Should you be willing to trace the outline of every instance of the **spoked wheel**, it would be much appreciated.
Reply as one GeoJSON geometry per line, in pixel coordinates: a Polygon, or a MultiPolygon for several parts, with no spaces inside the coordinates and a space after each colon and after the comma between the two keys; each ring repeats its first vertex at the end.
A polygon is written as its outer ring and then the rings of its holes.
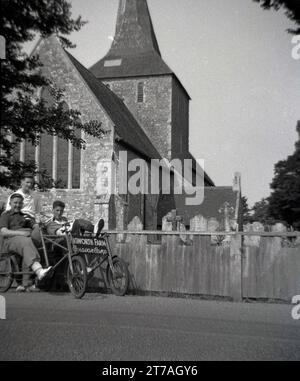
{"type": "Polygon", "coordinates": [[[18,271],[17,263],[16,263],[15,259],[11,256],[5,256],[7,257],[0,258],[0,292],[6,292],[11,286],[14,280],[14,272],[18,271]]]}
{"type": "Polygon", "coordinates": [[[84,295],[86,291],[87,283],[87,277],[86,264],[83,258],[79,256],[73,256],[72,259],[73,275],[71,270],[70,265],[68,265],[67,270],[67,281],[70,291],[74,296],[76,298],[82,298],[84,295]]]}
{"type": "Polygon", "coordinates": [[[118,296],[121,296],[125,295],[128,289],[129,281],[129,274],[128,269],[126,264],[121,258],[117,257],[113,257],[113,265],[114,269],[113,273],[108,263],[107,270],[107,279],[113,293],[118,296]]]}

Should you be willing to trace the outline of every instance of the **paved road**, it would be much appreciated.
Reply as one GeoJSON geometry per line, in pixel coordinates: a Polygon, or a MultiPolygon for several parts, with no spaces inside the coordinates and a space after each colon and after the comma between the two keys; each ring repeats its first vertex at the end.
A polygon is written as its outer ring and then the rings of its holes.
{"type": "Polygon", "coordinates": [[[18,294],[10,292],[5,294],[7,305],[7,320],[0,320],[0,360],[100,360],[104,361],[117,360],[197,360],[300,360],[300,320],[296,321],[291,318],[291,306],[278,304],[238,303],[157,297],[139,297],[135,296],[117,297],[112,295],[88,294],[83,300],[75,300],[71,295],[60,293],[18,294]]]}

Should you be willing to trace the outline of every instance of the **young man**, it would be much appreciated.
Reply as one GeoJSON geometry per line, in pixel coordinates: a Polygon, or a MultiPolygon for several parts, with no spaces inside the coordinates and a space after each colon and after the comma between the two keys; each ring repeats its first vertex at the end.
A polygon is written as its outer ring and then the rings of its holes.
{"type": "MultiPolygon", "coordinates": [[[[35,219],[38,217],[41,211],[41,207],[40,200],[37,196],[33,191],[34,183],[34,177],[31,173],[26,173],[22,176],[21,183],[21,188],[14,192],[23,195],[23,205],[22,212],[27,215],[35,219]]],[[[10,205],[10,198],[9,196],[6,207],[6,211],[10,210],[11,206],[10,205]]]]}
{"type": "MultiPolygon", "coordinates": [[[[46,224],[47,234],[51,235],[64,236],[66,229],[72,233],[70,234],[77,235],[84,234],[85,230],[92,233],[94,232],[94,225],[89,221],[82,219],[76,219],[72,222],[69,222],[66,217],[63,216],[64,211],[65,207],[65,203],[59,200],[53,201],[53,217],[46,224]],[[67,222],[69,226],[64,226],[67,222]]],[[[103,227],[103,220],[100,219],[98,223],[97,228],[96,236],[99,235],[103,227]]]]}
{"type": "MultiPolygon", "coordinates": [[[[3,213],[0,218],[0,232],[4,238],[2,251],[9,252],[14,252],[20,255],[23,259],[23,270],[27,271],[31,268],[38,278],[39,280],[43,279],[50,269],[51,267],[43,269],[40,263],[40,257],[31,237],[32,231],[37,227],[33,218],[29,219],[23,212],[23,196],[19,193],[15,193],[10,196],[10,210],[3,213]]],[[[17,291],[25,291],[27,284],[19,285],[17,291]]]]}
{"type": "MultiPolygon", "coordinates": [[[[31,173],[26,173],[22,176],[21,183],[21,188],[17,190],[14,194],[16,193],[22,195],[23,199],[23,204],[22,211],[26,218],[30,220],[33,219],[37,222],[41,221],[42,217],[41,212],[41,204],[40,199],[37,195],[33,190],[34,184],[34,177],[31,173]]],[[[41,243],[40,230],[36,227],[32,232],[31,237],[36,247],[40,247],[41,243]]],[[[9,211],[11,207],[10,202],[11,195],[8,199],[6,207],[6,211],[9,211]]]]}

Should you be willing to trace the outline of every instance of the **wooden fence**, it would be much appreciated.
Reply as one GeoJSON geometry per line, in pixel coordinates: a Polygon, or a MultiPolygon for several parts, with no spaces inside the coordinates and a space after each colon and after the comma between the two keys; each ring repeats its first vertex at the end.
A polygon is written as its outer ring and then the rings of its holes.
{"type": "Polygon", "coordinates": [[[295,295],[300,294],[300,233],[256,233],[214,232],[210,233],[202,232],[187,232],[111,231],[111,243],[114,253],[120,256],[127,262],[131,277],[131,289],[143,291],[225,297],[238,301],[244,298],[256,298],[277,299],[289,301],[295,295]]]}

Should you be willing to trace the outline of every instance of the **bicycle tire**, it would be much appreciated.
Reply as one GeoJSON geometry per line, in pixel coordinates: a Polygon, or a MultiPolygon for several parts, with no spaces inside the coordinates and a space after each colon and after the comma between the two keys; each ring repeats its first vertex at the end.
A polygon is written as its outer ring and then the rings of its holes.
{"type": "Polygon", "coordinates": [[[87,273],[85,260],[82,257],[78,256],[73,256],[72,259],[72,264],[74,272],[74,274],[71,273],[71,269],[69,264],[68,263],[67,270],[67,283],[70,291],[75,298],[79,299],[83,297],[86,291],[87,285],[87,273]]]}
{"type": "Polygon", "coordinates": [[[14,280],[14,272],[18,271],[17,265],[13,258],[9,256],[8,256],[4,258],[0,258],[0,272],[6,272],[7,270],[7,274],[0,275],[0,292],[4,293],[8,291],[12,284],[14,280]]]}
{"type": "Polygon", "coordinates": [[[107,267],[106,272],[108,283],[113,293],[118,296],[124,296],[126,293],[128,289],[129,281],[129,273],[128,268],[124,260],[116,256],[115,255],[112,259],[114,268],[117,272],[117,273],[114,278],[111,268],[108,263],[107,267]]]}

